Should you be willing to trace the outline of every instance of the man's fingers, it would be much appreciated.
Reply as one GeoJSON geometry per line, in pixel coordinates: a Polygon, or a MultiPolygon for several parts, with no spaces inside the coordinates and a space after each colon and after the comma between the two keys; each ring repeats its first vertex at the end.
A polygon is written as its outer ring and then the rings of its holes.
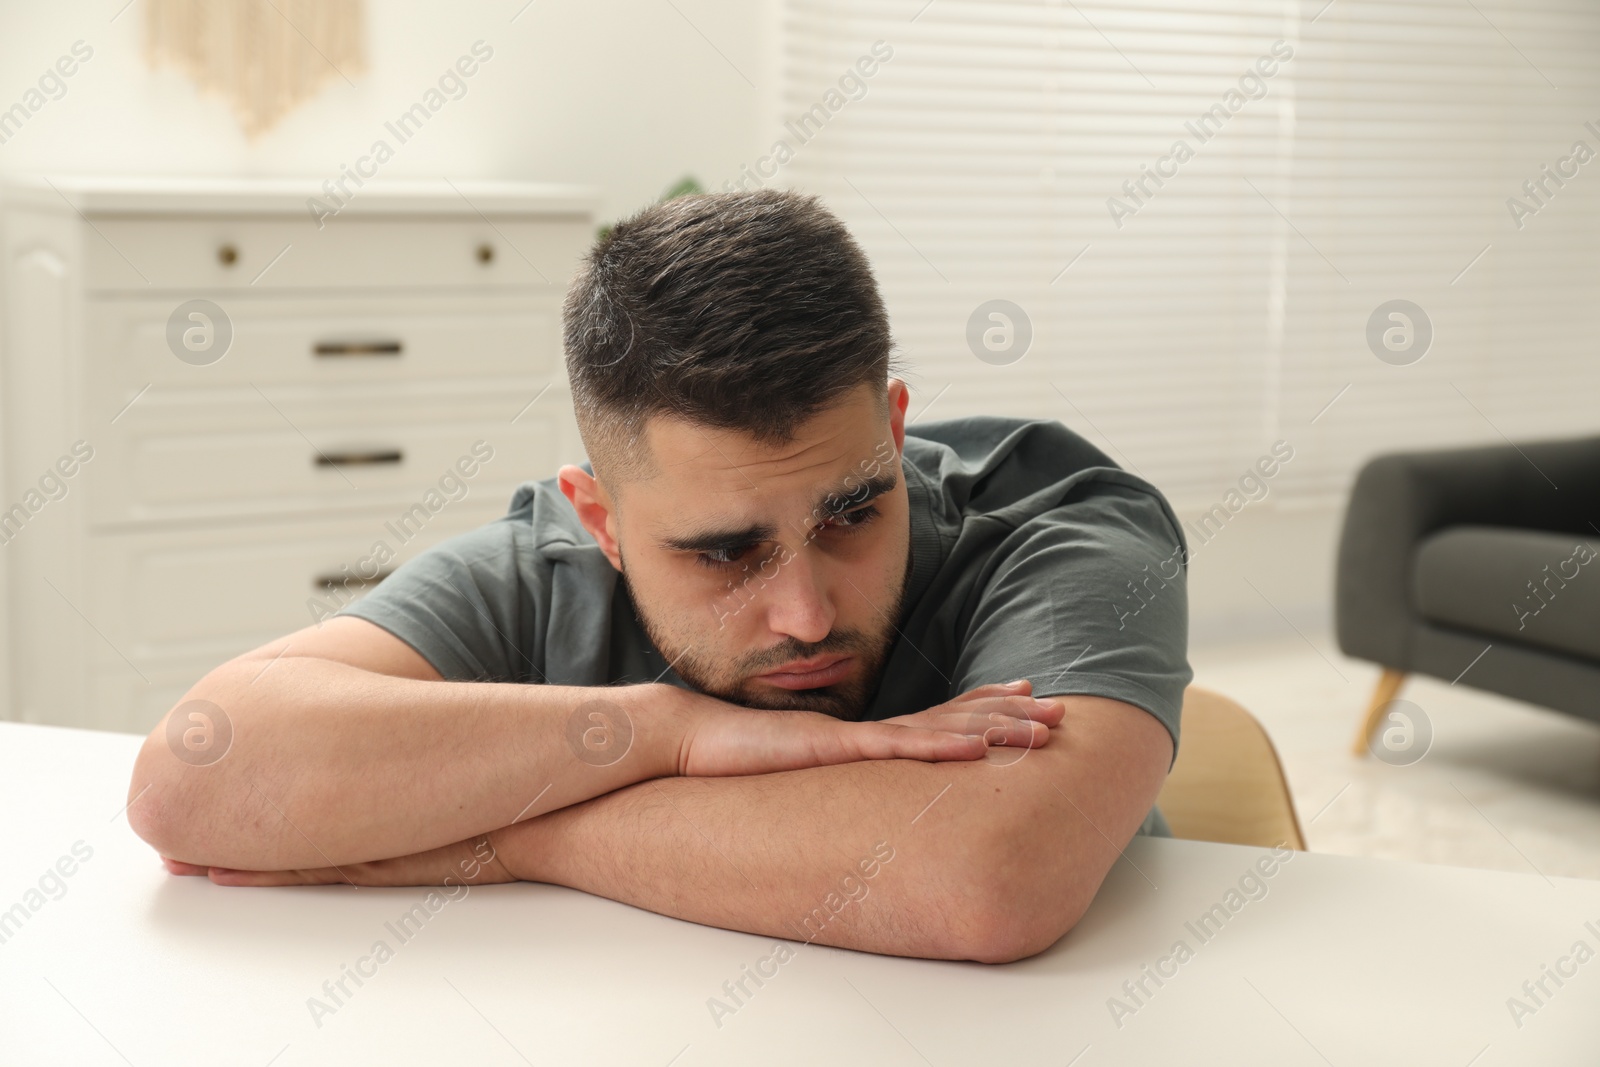
{"type": "Polygon", "coordinates": [[[925,726],[891,724],[886,722],[865,722],[847,725],[837,736],[837,746],[816,761],[816,765],[884,759],[913,759],[925,761],[970,760],[982,758],[988,746],[982,737],[950,730],[931,729],[925,726]]]}
{"type": "Polygon", "coordinates": [[[1063,702],[1057,698],[1047,698],[1040,700],[1030,696],[1010,696],[985,698],[962,704],[945,705],[948,710],[941,715],[979,719],[998,713],[1012,718],[1042,722],[1049,726],[1058,725],[1063,718],[1065,710],[1063,702]]]}
{"type": "MultiPolygon", "coordinates": [[[[322,884],[326,880],[320,877],[324,872],[295,870],[283,871],[249,871],[191,864],[168,857],[162,857],[163,862],[170,873],[183,876],[206,876],[215,884],[235,886],[265,886],[311,884],[322,884]]],[[[330,869],[327,873],[337,876],[337,872],[330,869]]]]}
{"type": "Polygon", "coordinates": [[[1031,747],[1040,747],[1048,741],[1050,726],[1043,722],[995,712],[986,714],[974,713],[963,720],[946,728],[966,734],[981,736],[988,746],[1031,747]]]}
{"type": "Polygon", "coordinates": [[[1042,723],[1001,715],[990,717],[946,716],[957,721],[932,728],[909,725],[874,724],[888,729],[866,731],[859,745],[860,756],[867,759],[908,758],[932,762],[981,759],[989,747],[1033,748],[1048,742],[1049,727],[1042,723]]]}
{"type": "Polygon", "coordinates": [[[209,872],[207,867],[187,863],[163,856],[162,860],[170,874],[184,876],[204,876],[209,872]]]}
{"type": "Polygon", "coordinates": [[[216,885],[257,887],[274,886],[327,884],[331,881],[345,881],[332,868],[325,872],[313,870],[253,871],[213,867],[209,869],[210,880],[216,885]]]}
{"type": "Polygon", "coordinates": [[[939,734],[957,734],[981,738],[986,746],[1041,747],[1048,742],[1051,727],[1060,723],[1062,711],[1037,708],[1025,714],[991,708],[989,710],[949,711],[928,715],[920,721],[914,719],[903,724],[905,728],[939,734]]]}
{"type": "Polygon", "coordinates": [[[707,716],[697,724],[680,762],[680,773],[687,776],[743,775],[869,760],[907,758],[928,761],[981,759],[990,746],[1033,748],[1047,744],[1050,728],[1060,723],[1065,713],[1060,701],[1039,702],[1003,685],[978,688],[966,700],[949,702],[915,713],[878,721],[846,722],[819,713],[792,711],[751,714],[745,711],[707,716]]]}
{"type": "Polygon", "coordinates": [[[942,705],[943,708],[969,710],[968,705],[981,705],[970,709],[975,712],[999,711],[1004,714],[1046,722],[1055,726],[1064,714],[1064,707],[1058,698],[1043,698],[1043,702],[1033,696],[1030,682],[1024,678],[1018,683],[990,684],[976,687],[963,693],[942,705]]]}
{"type": "Polygon", "coordinates": [[[944,730],[965,733],[983,733],[989,730],[992,715],[1018,722],[1038,722],[1049,728],[1059,725],[1064,718],[1065,708],[1061,699],[1049,698],[1041,702],[1032,697],[981,697],[967,702],[952,701],[926,711],[879,720],[883,724],[903,725],[929,730],[944,730]]]}
{"type": "Polygon", "coordinates": [[[981,736],[948,731],[919,729],[914,727],[902,727],[891,742],[894,757],[915,759],[927,762],[956,761],[967,761],[981,759],[989,746],[981,736]]]}
{"type": "Polygon", "coordinates": [[[1042,746],[1048,741],[1049,729],[1041,724],[1021,720],[1009,719],[1006,724],[997,723],[990,725],[986,731],[920,730],[926,736],[910,742],[912,749],[923,754],[906,753],[907,757],[934,761],[979,759],[992,747],[1033,748],[1042,746]]]}

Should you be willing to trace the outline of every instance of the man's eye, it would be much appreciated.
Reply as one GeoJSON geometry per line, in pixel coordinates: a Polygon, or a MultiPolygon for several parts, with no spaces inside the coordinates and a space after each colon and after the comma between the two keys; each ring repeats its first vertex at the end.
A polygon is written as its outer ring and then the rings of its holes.
{"type": "Polygon", "coordinates": [[[714,569],[731,566],[735,564],[750,551],[751,546],[741,546],[730,548],[709,550],[705,552],[696,553],[694,559],[696,564],[703,567],[714,569]]]}
{"type": "Polygon", "coordinates": [[[829,525],[846,529],[864,526],[878,516],[878,509],[876,505],[870,504],[853,510],[841,513],[829,520],[829,525]]]}
{"type": "MultiPolygon", "coordinates": [[[[695,565],[709,569],[722,569],[738,565],[757,546],[746,545],[698,552],[693,556],[695,565]]],[[[819,525],[819,529],[833,529],[846,532],[865,526],[880,514],[877,505],[869,504],[834,516],[819,525]]]]}

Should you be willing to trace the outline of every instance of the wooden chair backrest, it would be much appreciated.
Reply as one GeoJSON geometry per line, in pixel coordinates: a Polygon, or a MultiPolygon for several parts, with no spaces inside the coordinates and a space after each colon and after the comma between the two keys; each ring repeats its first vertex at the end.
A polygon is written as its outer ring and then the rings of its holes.
{"type": "Polygon", "coordinates": [[[1248,711],[1227,697],[1195,685],[1187,688],[1181,717],[1179,754],[1157,802],[1175,837],[1267,847],[1282,844],[1305,851],[1304,839],[1277,755],[1264,729],[1248,711]]]}

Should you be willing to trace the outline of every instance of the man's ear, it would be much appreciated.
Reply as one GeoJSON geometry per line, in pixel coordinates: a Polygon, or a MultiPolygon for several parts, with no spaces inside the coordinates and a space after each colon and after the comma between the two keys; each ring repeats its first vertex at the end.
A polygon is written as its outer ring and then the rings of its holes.
{"type": "Polygon", "coordinates": [[[578,466],[568,464],[558,470],[558,485],[573,507],[582,525],[594,538],[602,551],[614,567],[621,571],[621,560],[616,538],[615,506],[610,496],[593,476],[578,466]]]}
{"type": "Polygon", "coordinates": [[[903,380],[891,377],[888,382],[889,417],[890,429],[897,453],[903,452],[905,431],[905,418],[909,400],[909,388],[903,380]]]}

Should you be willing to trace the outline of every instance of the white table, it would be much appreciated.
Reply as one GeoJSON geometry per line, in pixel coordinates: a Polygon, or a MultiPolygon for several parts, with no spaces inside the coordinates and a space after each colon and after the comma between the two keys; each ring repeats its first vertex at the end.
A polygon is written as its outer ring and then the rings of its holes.
{"type": "Polygon", "coordinates": [[[532,884],[485,887],[445,904],[403,942],[391,928],[428,890],[331,888],[231,889],[168,875],[121,814],[137,737],[0,723],[0,804],[6,828],[0,858],[0,914],[20,901],[28,914],[0,945],[0,1065],[413,1063],[701,1065],[710,1064],[1036,1065],[1174,1064],[1495,1065],[1600,1064],[1600,958],[1561,965],[1577,972],[1517,1026],[1506,1003],[1581,940],[1600,952],[1600,883],[1300,853],[1203,943],[1187,926],[1238,884],[1262,850],[1170,840],[1137,840],[1077,929],[1045,954],[1008,966],[912,960],[805,945],[718,1027],[706,1002],[772,951],[774,940],[694,925],[560,887],[532,884]],[[384,940],[394,953],[380,964],[336,1006],[322,988],[384,940]],[[1122,989],[1183,939],[1193,958],[1163,965],[1170,975],[1137,1006],[1122,989]],[[78,842],[93,855],[77,866],[58,899],[24,897],[78,842]],[[1137,1010],[1115,1022],[1108,1001],[1115,995],[1137,1010]],[[335,1007],[314,1021],[309,997],[335,1007]]]}

